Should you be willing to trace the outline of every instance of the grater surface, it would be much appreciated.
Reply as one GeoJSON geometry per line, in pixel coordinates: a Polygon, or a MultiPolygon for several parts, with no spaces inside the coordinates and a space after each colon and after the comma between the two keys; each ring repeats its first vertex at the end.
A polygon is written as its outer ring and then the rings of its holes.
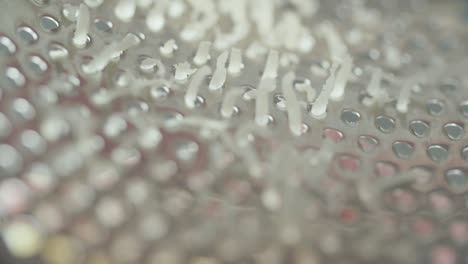
{"type": "Polygon", "coordinates": [[[466,71],[467,37],[464,1],[386,0],[379,1],[245,0],[0,0],[0,227],[2,238],[0,257],[10,263],[351,263],[468,263],[468,195],[468,139],[465,132],[468,104],[466,71]]]}

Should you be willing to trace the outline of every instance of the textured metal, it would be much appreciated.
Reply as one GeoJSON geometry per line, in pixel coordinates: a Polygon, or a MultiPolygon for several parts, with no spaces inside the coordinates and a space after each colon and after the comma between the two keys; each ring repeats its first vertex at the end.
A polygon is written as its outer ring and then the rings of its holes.
{"type": "MultiPolygon", "coordinates": [[[[107,0],[99,7],[90,9],[91,23],[85,47],[77,49],[72,40],[76,25],[69,7],[79,8],[80,0],[0,0],[0,227],[4,243],[0,257],[10,263],[369,263],[467,263],[468,223],[468,140],[465,123],[468,113],[466,45],[467,33],[462,1],[321,1],[319,9],[313,16],[302,16],[294,1],[272,1],[278,16],[289,11],[298,17],[315,38],[315,47],[305,53],[286,47],[268,47],[270,42],[256,32],[254,23],[250,21],[251,33],[234,46],[242,50],[244,67],[239,75],[228,74],[222,88],[213,92],[209,88],[214,73],[204,80],[191,109],[183,99],[196,72],[185,81],[175,81],[176,65],[187,61],[196,71],[201,68],[192,62],[201,41],[182,41],[179,32],[191,21],[189,0],[185,15],[177,19],[168,19],[162,31],[154,34],[145,26],[146,10],[139,10],[129,23],[116,18],[114,10],[118,1],[107,0]],[[310,115],[313,104],[298,87],[308,81],[319,95],[335,63],[329,55],[329,47],[316,28],[324,21],[330,21],[347,44],[354,66],[342,100],[329,102],[324,119],[310,115]],[[269,93],[267,125],[258,125],[255,118],[259,81],[264,73],[269,48],[274,48],[283,54],[293,54],[298,61],[279,66],[276,91],[269,93]],[[83,66],[130,32],[139,37],[140,45],[128,49],[96,75],[87,73],[83,66]],[[294,86],[302,114],[301,135],[295,136],[289,127],[290,115],[281,80],[291,70],[295,73],[294,86]],[[376,67],[388,74],[381,85],[390,98],[380,105],[367,106],[365,101],[371,97],[368,87],[376,67]],[[223,100],[232,88],[240,91],[230,118],[224,118],[221,109],[223,100]],[[414,78],[418,80],[411,88],[407,112],[396,109],[405,85],[414,78]],[[259,42],[267,50],[254,58],[249,58],[246,51],[252,42],[259,42]],[[161,47],[173,38],[178,48],[171,57],[162,54],[161,47]],[[25,246],[18,245],[15,237],[24,236],[25,246]],[[12,252],[13,245],[26,251],[12,252]],[[392,60],[392,52],[398,52],[397,61],[392,60]]],[[[232,23],[225,13],[220,12],[217,30],[229,28],[232,23]]],[[[214,70],[222,50],[212,49],[208,64],[214,70]]],[[[214,41],[217,29],[211,27],[202,40],[214,41]]]]}

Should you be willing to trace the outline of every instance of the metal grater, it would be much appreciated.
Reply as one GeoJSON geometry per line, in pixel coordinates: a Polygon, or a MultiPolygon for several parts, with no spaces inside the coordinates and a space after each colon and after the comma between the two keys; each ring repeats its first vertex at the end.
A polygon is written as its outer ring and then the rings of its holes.
{"type": "Polygon", "coordinates": [[[465,131],[468,106],[466,70],[468,66],[465,1],[451,0],[321,0],[0,0],[0,228],[1,232],[0,263],[89,264],[135,264],[298,263],[303,264],[426,263],[443,264],[468,263],[468,165],[468,141],[465,131]]]}

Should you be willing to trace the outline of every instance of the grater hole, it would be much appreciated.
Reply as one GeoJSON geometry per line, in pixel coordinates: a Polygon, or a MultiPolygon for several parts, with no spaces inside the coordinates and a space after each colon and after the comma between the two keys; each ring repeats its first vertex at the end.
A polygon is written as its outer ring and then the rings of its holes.
{"type": "Polygon", "coordinates": [[[50,16],[46,15],[40,18],[40,25],[43,30],[48,33],[56,33],[60,28],[60,23],[54,18],[50,16]]]}
{"type": "Polygon", "coordinates": [[[452,240],[457,243],[460,244],[465,244],[468,240],[468,223],[462,218],[460,219],[456,219],[452,221],[449,225],[449,232],[452,240]]]}
{"type": "Polygon", "coordinates": [[[195,98],[194,105],[195,107],[200,108],[204,106],[205,104],[205,98],[199,95],[195,98]]]}
{"type": "Polygon", "coordinates": [[[155,100],[163,100],[167,98],[171,93],[171,89],[169,87],[165,86],[161,86],[157,87],[153,87],[150,89],[150,93],[151,97],[155,100]]]}
{"type": "Polygon", "coordinates": [[[468,162],[468,146],[466,146],[462,149],[461,154],[461,156],[465,162],[468,162]]]}
{"type": "Polygon", "coordinates": [[[346,125],[350,127],[354,127],[357,126],[361,118],[361,116],[359,112],[352,110],[343,110],[341,115],[341,119],[346,125]]]}
{"type": "Polygon", "coordinates": [[[464,134],[464,129],[462,125],[455,123],[448,123],[444,125],[444,131],[447,137],[452,140],[455,141],[461,140],[463,138],[464,134]]]}
{"type": "Polygon", "coordinates": [[[0,171],[2,175],[15,175],[21,170],[23,163],[23,159],[19,152],[12,146],[7,144],[0,144],[0,171]]]}
{"type": "Polygon", "coordinates": [[[336,129],[330,128],[325,128],[324,131],[323,136],[332,140],[336,143],[339,142],[344,139],[344,134],[340,131],[336,129]]]}
{"type": "Polygon", "coordinates": [[[414,176],[415,178],[414,185],[413,183],[413,188],[423,191],[426,187],[430,185],[434,179],[435,176],[432,168],[427,166],[417,166],[413,167],[409,170],[410,174],[414,176]]]}
{"type": "Polygon", "coordinates": [[[273,102],[276,107],[280,110],[282,111],[286,111],[286,101],[283,95],[279,94],[275,94],[273,97],[273,102]]]}
{"type": "Polygon", "coordinates": [[[39,7],[43,7],[49,5],[51,0],[30,0],[30,2],[39,7]]]}
{"type": "Polygon", "coordinates": [[[26,83],[26,78],[24,75],[18,68],[14,67],[7,67],[4,74],[4,80],[6,83],[7,88],[19,88],[23,87],[26,83]]]}
{"type": "Polygon", "coordinates": [[[395,176],[399,171],[398,166],[395,164],[391,162],[387,161],[377,161],[375,167],[376,175],[379,177],[388,177],[395,176]]]}
{"type": "Polygon", "coordinates": [[[453,168],[446,171],[445,176],[446,181],[450,187],[456,190],[463,190],[467,186],[468,178],[467,170],[463,168],[453,168]]]}
{"type": "Polygon", "coordinates": [[[185,163],[191,163],[195,161],[199,154],[199,145],[194,141],[187,139],[181,139],[174,143],[174,151],[175,149],[174,155],[177,159],[179,161],[185,163]]]}
{"type": "Polygon", "coordinates": [[[406,160],[410,158],[414,151],[414,147],[413,144],[410,143],[405,141],[396,141],[392,144],[392,148],[394,153],[398,158],[406,160]]]}
{"type": "Polygon", "coordinates": [[[456,94],[457,90],[457,81],[452,79],[451,79],[444,81],[440,86],[440,88],[441,92],[447,96],[453,96],[456,94]]]}
{"type": "Polygon", "coordinates": [[[65,48],[62,44],[56,43],[51,43],[48,48],[48,55],[51,60],[55,61],[67,58],[69,56],[69,52],[67,48],[65,48]]]}
{"type": "Polygon", "coordinates": [[[35,55],[28,57],[28,66],[32,72],[36,75],[41,75],[45,73],[48,69],[49,67],[47,63],[44,59],[39,56],[35,55]]]}
{"type": "Polygon", "coordinates": [[[28,209],[30,205],[31,201],[32,190],[20,179],[12,177],[6,179],[2,182],[0,182],[0,209],[5,213],[13,215],[21,213],[28,209]]]}
{"type": "Polygon", "coordinates": [[[127,112],[132,116],[137,116],[141,114],[148,113],[150,109],[149,105],[145,101],[136,99],[133,99],[125,103],[126,112],[127,112]]]}
{"type": "Polygon", "coordinates": [[[436,99],[432,99],[428,101],[426,105],[426,109],[429,114],[433,116],[439,116],[441,115],[443,111],[445,106],[443,102],[440,100],[436,99]]]}
{"type": "Polygon", "coordinates": [[[366,153],[370,153],[374,151],[377,147],[379,143],[378,139],[374,137],[366,135],[360,135],[358,139],[358,145],[361,150],[366,153]]]}
{"type": "Polygon", "coordinates": [[[429,203],[433,211],[436,215],[443,216],[448,214],[452,212],[453,208],[453,202],[450,195],[445,191],[441,190],[438,190],[431,192],[428,196],[429,203]]]}
{"type": "Polygon", "coordinates": [[[338,157],[338,164],[341,169],[345,171],[349,171],[353,172],[359,170],[361,165],[361,161],[360,161],[359,157],[347,154],[343,154],[338,157]]]}
{"type": "Polygon", "coordinates": [[[382,132],[386,134],[393,132],[395,128],[395,121],[393,118],[386,116],[378,116],[375,120],[375,126],[382,132]]]}
{"type": "Polygon", "coordinates": [[[409,128],[412,134],[419,138],[422,138],[428,136],[430,128],[429,124],[426,122],[422,120],[414,120],[410,122],[409,128]]]}
{"type": "Polygon", "coordinates": [[[434,145],[430,145],[427,149],[427,153],[430,159],[436,162],[442,162],[448,159],[448,146],[446,145],[442,145],[436,144],[434,145]]]}
{"type": "Polygon", "coordinates": [[[9,119],[3,114],[5,113],[0,112],[0,139],[2,140],[9,136],[12,131],[13,128],[11,123],[9,119]]]}
{"type": "Polygon", "coordinates": [[[426,216],[418,216],[414,221],[412,226],[413,230],[418,238],[425,240],[427,240],[434,235],[434,230],[435,228],[433,220],[430,217],[426,216]]]}
{"type": "Polygon", "coordinates": [[[42,193],[47,193],[51,191],[58,183],[58,179],[51,169],[48,165],[44,163],[37,162],[32,164],[30,168],[27,170],[23,176],[26,181],[30,187],[42,193]]]}
{"type": "Polygon", "coordinates": [[[97,203],[94,209],[96,217],[99,223],[105,227],[110,228],[116,228],[120,226],[125,220],[127,216],[126,209],[121,201],[119,201],[116,197],[107,195],[101,198],[97,203]]]}
{"type": "Polygon", "coordinates": [[[112,33],[113,29],[113,24],[111,21],[107,20],[99,19],[95,19],[94,23],[97,30],[101,32],[108,33],[112,33]]]}
{"type": "Polygon", "coordinates": [[[26,44],[31,45],[35,43],[39,40],[39,36],[31,27],[27,26],[22,26],[17,29],[17,34],[20,39],[26,44]]]}
{"type": "Polygon", "coordinates": [[[417,208],[418,204],[417,198],[415,194],[411,191],[407,189],[401,188],[395,188],[388,193],[386,199],[389,206],[402,213],[409,213],[413,211],[417,208]]]}
{"type": "Polygon", "coordinates": [[[36,116],[36,110],[30,102],[24,98],[16,98],[10,106],[10,111],[14,119],[14,120],[21,121],[29,121],[33,120],[36,116]]]}
{"type": "Polygon", "coordinates": [[[0,55],[12,55],[16,52],[17,48],[15,43],[8,37],[3,35],[0,35],[0,55]]]}
{"type": "Polygon", "coordinates": [[[21,134],[19,138],[19,144],[25,149],[34,155],[39,155],[44,154],[47,148],[47,144],[44,138],[34,130],[26,130],[21,133],[21,134]]]}
{"type": "Polygon", "coordinates": [[[460,113],[466,118],[468,118],[468,100],[466,101],[464,101],[460,103],[459,108],[460,113]]]}

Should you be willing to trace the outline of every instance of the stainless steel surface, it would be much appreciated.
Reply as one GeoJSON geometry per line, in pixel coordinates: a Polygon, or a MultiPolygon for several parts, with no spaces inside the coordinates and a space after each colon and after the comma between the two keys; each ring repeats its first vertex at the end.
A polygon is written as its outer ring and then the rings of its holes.
{"type": "Polygon", "coordinates": [[[119,1],[106,0],[98,8],[90,8],[90,26],[85,47],[79,49],[72,41],[77,25],[74,13],[84,1],[91,6],[97,0],[0,0],[0,226],[3,242],[0,258],[16,263],[260,263],[468,263],[468,172],[467,99],[467,23],[464,1],[409,1],[403,0],[361,1],[321,1],[314,15],[304,15],[300,3],[317,1],[267,1],[275,10],[274,25],[286,17],[298,19],[316,43],[310,51],[303,52],[294,46],[276,44],[266,37],[274,35],[279,42],[293,36],[295,27],[285,31],[283,36],[272,31],[268,36],[259,35],[250,1],[247,8],[249,33],[233,46],[241,49],[244,67],[239,75],[228,73],[222,88],[213,92],[209,88],[220,55],[225,49],[211,48],[208,64],[213,71],[203,81],[191,109],[186,102],[187,90],[197,71],[185,81],[177,81],[174,76],[180,63],[189,62],[191,69],[202,71],[193,61],[201,40],[215,42],[219,32],[228,32],[235,23],[221,6],[231,1],[178,1],[186,6],[183,16],[171,18],[168,6],[164,28],[158,33],[151,32],[145,23],[149,10],[139,8],[130,22],[124,22],[115,15],[119,1]],[[309,83],[318,96],[336,63],[343,69],[343,62],[332,60],[322,25],[325,20],[332,23],[354,63],[342,101],[329,100],[323,120],[310,114],[317,99],[311,100],[301,89],[309,83]],[[259,125],[256,117],[259,86],[270,48],[281,53],[275,91],[269,91],[267,125],[259,125]],[[194,24],[196,6],[215,2],[219,18],[199,41],[185,41],[180,37],[185,26],[194,24]],[[123,39],[129,32],[137,35],[139,44],[114,57],[99,74],[91,74],[82,67],[123,39]],[[302,117],[299,136],[290,127],[291,114],[282,80],[291,71],[295,73],[293,91],[297,97],[302,117]],[[239,90],[232,117],[224,118],[220,110],[229,90],[239,90]],[[389,95],[373,98],[369,86],[377,68],[385,74],[380,89],[389,95]],[[160,48],[173,38],[178,48],[171,57],[164,55],[160,48]],[[404,93],[409,93],[408,111],[401,111],[398,107],[404,93]],[[254,41],[265,49],[252,49],[260,54],[249,58],[248,51],[254,41]],[[365,102],[383,100],[371,107],[365,102]]]}

